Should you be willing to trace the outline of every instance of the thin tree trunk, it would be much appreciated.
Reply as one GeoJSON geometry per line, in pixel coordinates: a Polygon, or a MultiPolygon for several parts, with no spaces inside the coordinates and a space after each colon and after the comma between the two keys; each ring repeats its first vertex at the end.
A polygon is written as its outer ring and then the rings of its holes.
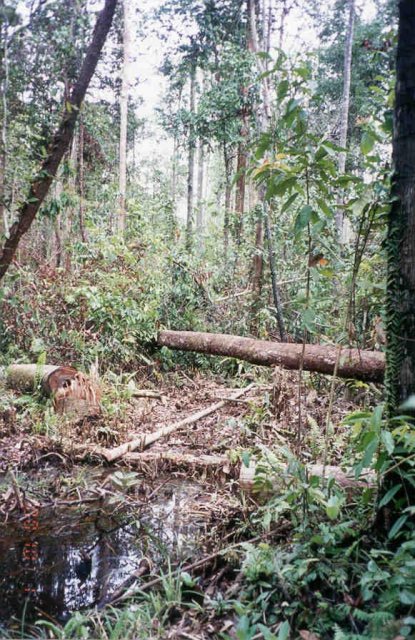
{"type": "Polygon", "coordinates": [[[225,192],[224,215],[224,227],[223,231],[224,251],[224,260],[226,265],[228,257],[229,241],[229,222],[230,218],[231,196],[231,183],[232,161],[227,143],[224,140],[223,145],[223,154],[225,170],[225,192]]]}
{"type": "MultiPolygon", "coordinates": [[[[347,143],[347,138],[349,117],[350,101],[351,72],[352,64],[352,51],[355,15],[355,0],[349,0],[349,15],[346,35],[344,55],[343,86],[343,92],[341,108],[340,137],[340,146],[345,148],[347,143]]],[[[344,218],[343,210],[339,207],[336,211],[335,218],[335,222],[339,241],[342,243],[348,243],[349,229],[344,218]]],[[[345,172],[346,160],[346,152],[340,152],[338,166],[340,175],[345,172]]],[[[338,204],[342,204],[340,198],[338,204]]]]}
{"type": "Polygon", "coordinates": [[[288,0],[282,0],[281,7],[280,22],[278,32],[279,30],[279,42],[278,46],[281,51],[283,48],[285,32],[285,28],[286,20],[289,14],[291,8],[288,4],[288,0]]]}
{"type": "MultiPolygon", "coordinates": [[[[258,210],[258,216],[256,225],[255,240],[255,252],[253,260],[253,292],[252,313],[251,332],[255,335],[258,329],[257,324],[257,316],[260,306],[260,299],[262,290],[263,268],[263,241],[264,237],[263,222],[263,211],[258,210]]],[[[257,109],[257,118],[260,133],[265,133],[268,129],[271,115],[270,98],[267,78],[262,76],[261,86],[263,102],[257,109]]],[[[257,54],[261,51],[258,37],[255,7],[255,0],[247,0],[248,13],[249,19],[249,30],[248,47],[253,53],[257,54]]],[[[266,71],[266,67],[262,59],[256,55],[257,65],[259,73],[263,75],[266,71]]],[[[258,195],[261,207],[263,210],[265,197],[265,187],[261,186],[258,190],[258,195]]]]}
{"type": "MultiPolygon", "coordinates": [[[[75,205],[69,207],[64,223],[64,235],[65,253],[64,262],[65,270],[69,272],[71,271],[72,261],[72,242],[73,224],[75,212],[75,205]]],[[[77,190],[76,183],[76,176],[78,168],[78,154],[79,146],[78,142],[79,134],[75,133],[72,142],[69,162],[70,162],[71,173],[68,182],[68,186],[71,196],[75,198],[77,190]]]]}
{"type": "Polygon", "coordinates": [[[84,201],[84,132],[84,125],[80,122],[79,133],[79,150],[78,173],[79,201],[79,221],[80,233],[82,242],[87,243],[87,238],[85,226],[84,201]]]}
{"type": "Polygon", "coordinates": [[[7,133],[8,111],[7,99],[8,83],[8,32],[7,23],[5,19],[4,28],[0,26],[0,32],[3,43],[3,61],[1,73],[1,86],[2,111],[2,122],[0,140],[0,239],[3,234],[7,236],[9,231],[8,217],[5,202],[6,190],[5,192],[6,178],[7,152],[7,133]]]}
{"type": "Polygon", "coordinates": [[[271,276],[272,288],[276,316],[281,340],[286,343],[287,337],[282,311],[281,298],[276,276],[275,257],[273,246],[273,241],[268,209],[266,209],[264,217],[265,219],[265,229],[267,242],[268,246],[269,262],[271,276]]]}
{"type": "Polygon", "coordinates": [[[415,3],[411,0],[399,0],[399,25],[397,59],[397,72],[393,148],[393,159],[394,171],[392,183],[392,203],[389,215],[387,241],[388,268],[387,287],[387,372],[386,379],[387,401],[390,413],[395,413],[401,402],[415,392],[415,185],[415,72],[415,3]]]}
{"type": "Polygon", "coordinates": [[[178,154],[178,138],[175,133],[173,144],[172,171],[171,183],[172,193],[171,197],[172,203],[172,210],[174,216],[176,212],[177,185],[177,176],[178,154]]]}
{"type": "Polygon", "coordinates": [[[129,80],[129,73],[131,54],[131,23],[132,19],[131,6],[131,0],[123,0],[123,56],[122,79],[122,85],[120,97],[120,131],[119,154],[119,209],[117,223],[117,231],[122,234],[125,234],[126,222],[126,194],[127,172],[127,138],[128,116],[129,80]]]}
{"type": "Polygon", "coordinates": [[[204,219],[203,191],[204,181],[204,150],[205,148],[201,140],[198,148],[198,163],[197,186],[197,203],[196,226],[196,231],[199,243],[202,242],[203,235],[204,219]]]}
{"type": "MultiPolygon", "coordinates": [[[[188,152],[188,171],[187,194],[187,212],[186,235],[186,248],[190,250],[193,243],[193,202],[194,180],[195,149],[194,132],[193,125],[190,125],[189,129],[188,152]]],[[[193,117],[195,110],[196,71],[196,66],[194,62],[192,64],[190,76],[190,102],[189,107],[190,113],[193,117]]]]}
{"type": "Polygon", "coordinates": [[[106,0],[104,8],[100,13],[77,81],[74,86],[69,101],[65,101],[64,112],[60,125],[51,143],[48,156],[41,165],[41,169],[31,183],[28,196],[19,209],[18,218],[11,228],[9,236],[5,242],[0,255],[0,279],[4,276],[12,261],[21,238],[29,229],[41,205],[49,190],[63,156],[70,144],[79,111],[97,64],[109,30],[111,26],[117,0],[106,0]]]}

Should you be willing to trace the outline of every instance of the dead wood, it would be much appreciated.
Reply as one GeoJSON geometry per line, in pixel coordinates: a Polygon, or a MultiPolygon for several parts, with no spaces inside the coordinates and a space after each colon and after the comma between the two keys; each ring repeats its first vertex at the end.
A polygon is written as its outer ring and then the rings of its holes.
{"type": "MultiPolygon", "coordinates": [[[[255,364],[269,366],[281,366],[288,369],[299,369],[302,363],[304,370],[333,375],[338,357],[338,347],[325,345],[282,343],[265,341],[225,334],[215,334],[199,332],[181,331],[161,331],[158,335],[158,345],[175,349],[238,358],[255,364]]],[[[385,368],[385,358],[382,352],[351,349],[344,347],[341,352],[336,374],[340,377],[361,379],[367,381],[382,382],[385,368]]]]}
{"type": "MultiPolygon", "coordinates": [[[[144,434],[137,438],[112,449],[100,449],[99,453],[103,455],[108,462],[113,462],[128,453],[138,449],[142,450],[149,446],[161,438],[167,436],[183,427],[190,425],[211,414],[225,406],[227,401],[223,400],[200,411],[182,420],[167,426],[163,427],[157,431],[149,434],[144,434]]],[[[235,392],[231,397],[235,399],[243,395],[256,386],[252,383],[246,387],[235,392]]]]}
{"type": "Polygon", "coordinates": [[[97,384],[82,373],[71,367],[51,365],[25,364],[13,364],[5,369],[5,381],[7,386],[14,390],[25,392],[33,392],[39,387],[44,394],[53,398],[54,407],[56,412],[78,419],[94,416],[100,414],[100,392],[97,384]]]}
{"type": "Polygon", "coordinates": [[[151,390],[143,389],[137,389],[132,392],[132,397],[139,397],[148,398],[161,399],[163,395],[159,393],[151,390]]]}
{"type": "Polygon", "coordinates": [[[145,451],[141,452],[133,452],[125,454],[123,459],[127,462],[134,464],[144,462],[150,462],[167,461],[175,465],[179,466],[200,467],[204,468],[209,467],[218,467],[227,470],[230,466],[229,458],[225,455],[219,455],[195,454],[166,451],[145,451]]]}
{"type": "MultiPolygon", "coordinates": [[[[334,479],[338,485],[345,489],[361,489],[375,486],[376,479],[376,475],[372,470],[365,469],[357,480],[353,475],[353,471],[343,471],[340,467],[328,465],[315,464],[307,466],[309,476],[316,476],[328,479],[334,479]]],[[[239,482],[242,489],[248,493],[253,493],[255,490],[255,475],[257,470],[257,466],[256,462],[251,460],[250,466],[241,465],[239,477],[239,482]]],[[[269,478],[273,492],[279,492],[292,479],[292,475],[288,473],[288,464],[280,463],[280,473],[271,473],[269,478]]]]}

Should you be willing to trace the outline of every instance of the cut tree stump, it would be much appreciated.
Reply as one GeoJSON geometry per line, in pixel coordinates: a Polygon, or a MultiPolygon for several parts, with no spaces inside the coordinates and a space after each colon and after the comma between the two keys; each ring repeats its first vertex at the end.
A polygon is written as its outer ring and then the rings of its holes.
{"type": "Polygon", "coordinates": [[[199,332],[181,331],[166,331],[159,332],[157,341],[158,345],[180,350],[191,351],[213,355],[225,356],[245,360],[254,364],[268,366],[279,366],[289,369],[299,369],[302,362],[305,370],[332,375],[335,370],[340,348],[341,349],[337,372],[338,377],[359,379],[365,381],[382,382],[385,368],[385,358],[382,352],[353,349],[335,346],[307,344],[303,348],[302,344],[272,342],[224,334],[215,334],[199,332]]]}
{"type": "Polygon", "coordinates": [[[5,380],[5,385],[14,390],[24,392],[34,392],[39,386],[44,394],[53,398],[54,406],[57,413],[66,415],[78,420],[87,417],[97,416],[101,413],[100,400],[100,392],[96,383],[74,368],[65,366],[29,364],[13,364],[2,370],[2,376],[5,380]]]}

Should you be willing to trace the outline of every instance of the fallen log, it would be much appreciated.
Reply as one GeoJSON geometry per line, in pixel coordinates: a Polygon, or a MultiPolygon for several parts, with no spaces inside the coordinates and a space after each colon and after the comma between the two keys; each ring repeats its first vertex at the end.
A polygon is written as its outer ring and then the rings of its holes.
{"type": "Polygon", "coordinates": [[[202,468],[204,469],[210,467],[224,468],[226,472],[230,467],[230,461],[227,455],[194,454],[171,451],[153,451],[148,451],[126,453],[123,459],[132,465],[136,464],[152,462],[168,462],[175,466],[184,466],[202,468]]]}
{"type": "MultiPolygon", "coordinates": [[[[108,462],[113,462],[128,453],[138,449],[142,450],[162,438],[185,426],[192,424],[218,410],[226,405],[227,400],[223,400],[200,411],[182,420],[167,426],[163,427],[155,432],[141,435],[140,437],[130,441],[111,449],[100,449],[99,453],[104,456],[108,462]]],[[[243,395],[256,385],[252,383],[246,387],[235,392],[230,398],[235,399],[243,395]]]]}
{"type": "Polygon", "coordinates": [[[100,405],[100,393],[96,384],[81,372],[71,367],[65,366],[30,364],[13,364],[2,370],[2,376],[5,381],[6,386],[14,390],[24,392],[32,392],[39,388],[44,394],[53,398],[55,411],[60,414],[70,415],[77,419],[99,415],[101,410],[100,405]]]}
{"type": "Polygon", "coordinates": [[[158,345],[180,350],[191,351],[213,355],[225,356],[245,360],[254,364],[269,366],[279,366],[289,369],[299,369],[303,359],[303,369],[324,374],[332,375],[335,369],[339,348],[341,349],[337,373],[339,377],[360,379],[365,381],[380,382],[384,379],[385,359],[383,352],[379,352],[324,345],[305,344],[303,357],[303,344],[283,343],[265,341],[225,334],[215,334],[199,332],[165,330],[158,333],[157,341],[158,345]]]}
{"type": "MultiPolygon", "coordinates": [[[[340,467],[330,465],[315,464],[311,465],[307,465],[308,475],[327,478],[327,480],[334,479],[339,486],[345,489],[362,489],[376,486],[376,474],[372,470],[364,469],[358,479],[355,478],[352,470],[348,471],[343,471],[340,467]]],[[[241,465],[239,477],[239,483],[244,492],[251,493],[255,491],[255,477],[257,469],[257,465],[255,461],[251,460],[249,466],[241,465]]],[[[269,478],[273,492],[278,493],[289,482],[292,477],[288,472],[289,466],[285,463],[280,463],[280,474],[272,473],[269,478]]]]}

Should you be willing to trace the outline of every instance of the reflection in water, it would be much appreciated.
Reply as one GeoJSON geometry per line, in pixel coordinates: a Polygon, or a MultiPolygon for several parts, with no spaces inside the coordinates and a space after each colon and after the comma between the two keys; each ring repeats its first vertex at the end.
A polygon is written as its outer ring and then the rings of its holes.
{"type": "Polygon", "coordinates": [[[0,623],[7,625],[14,619],[24,618],[29,623],[41,617],[64,621],[72,612],[92,605],[114,591],[139,565],[143,557],[149,558],[156,565],[162,565],[168,555],[173,562],[194,554],[198,534],[204,531],[206,523],[193,521],[189,524],[183,516],[186,511],[186,501],[193,500],[201,490],[199,485],[187,483],[169,483],[150,506],[132,516],[118,511],[114,516],[114,506],[105,508],[102,504],[89,505],[87,512],[81,513],[73,508],[62,510],[36,510],[26,518],[3,526],[0,536],[0,623]]]}

